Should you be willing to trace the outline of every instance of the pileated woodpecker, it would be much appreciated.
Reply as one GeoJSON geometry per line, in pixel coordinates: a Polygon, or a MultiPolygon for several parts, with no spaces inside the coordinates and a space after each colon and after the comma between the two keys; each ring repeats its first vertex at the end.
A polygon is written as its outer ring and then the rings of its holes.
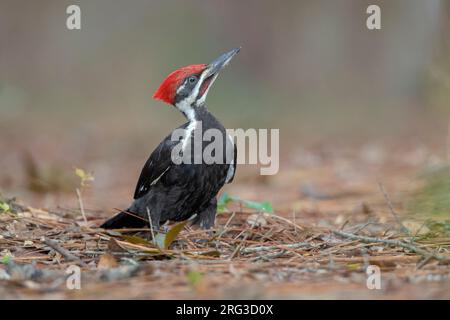
{"type": "Polygon", "coordinates": [[[134,194],[134,200],[130,207],[103,223],[101,227],[106,229],[123,228],[139,228],[151,223],[154,228],[167,221],[181,221],[186,220],[196,214],[194,223],[206,229],[214,226],[217,204],[216,196],[224,184],[232,182],[236,169],[236,146],[221,123],[208,111],[205,102],[208,91],[220,72],[241,49],[237,48],[224,54],[208,65],[202,64],[187,66],[174,71],[163,81],[152,97],[174,106],[184,114],[188,121],[176,129],[184,129],[184,133],[180,140],[173,139],[172,133],[168,135],[151,154],[144,166],[140,175],[134,194]],[[202,155],[207,145],[202,139],[200,150],[186,147],[192,144],[198,130],[205,131],[209,129],[217,129],[221,134],[221,142],[224,147],[223,160],[215,163],[205,162],[202,155]],[[180,156],[189,154],[195,158],[202,157],[201,162],[195,161],[184,161],[180,163],[175,163],[173,157],[173,149],[181,144],[180,156]]]}

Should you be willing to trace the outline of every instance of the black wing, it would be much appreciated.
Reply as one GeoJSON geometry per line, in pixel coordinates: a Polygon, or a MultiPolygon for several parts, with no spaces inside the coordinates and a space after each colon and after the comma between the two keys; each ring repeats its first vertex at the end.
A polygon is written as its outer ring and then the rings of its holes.
{"type": "MultiPolygon", "coordinates": [[[[134,199],[137,199],[145,195],[149,191],[151,186],[159,180],[170,168],[173,164],[171,156],[172,151],[173,147],[177,145],[180,141],[172,141],[171,134],[164,139],[152,153],[146,162],[142,170],[135,189],[134,195],[134,199]]],[[[186,123],[178,128],[186,127],[186,123]]]]}

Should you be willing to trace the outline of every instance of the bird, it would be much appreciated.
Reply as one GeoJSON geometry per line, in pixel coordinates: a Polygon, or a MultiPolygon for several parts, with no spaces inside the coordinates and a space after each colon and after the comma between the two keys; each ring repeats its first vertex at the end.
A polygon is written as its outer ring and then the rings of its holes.
{"type": "Polygon", "coordinates": [[[217,196],[221,188],[226,184],[232,182],[236,173],[237,159],[237,151],[236,144],[221,123],[208,109],[206,105],[206,98],[210,88],[217,78],[220,72],[240,50],[240,47],[226,52],[209,64],[195,64],[180,68],[169,74],[154,93],[153,98],[164,102],[175,107],[185,116],[188,121],[167,135],[151,154],[143,167],[136,186],[132,203],[128,208],[105,221],[100,227],[106,229],[137,228],[148,226],[158,230],[160,226],[169,221],[184,221],[192,218],[192,223],[208,230],[214,226],[217,209],[217,196]],[[212,154],[221,151],[222,155],[218,153],[220,161],[211,162],[204,159],[203,154],[208,145],[207,141],[201,141],[200,148],[196,147],[194,139],[198,133],[205,132],[209,129],[213,129],[220,133],[218,140],[223,149],[218,148],[212,154]],[[181,131],[179,139],[174,139],[174,133],[181,131]]]}

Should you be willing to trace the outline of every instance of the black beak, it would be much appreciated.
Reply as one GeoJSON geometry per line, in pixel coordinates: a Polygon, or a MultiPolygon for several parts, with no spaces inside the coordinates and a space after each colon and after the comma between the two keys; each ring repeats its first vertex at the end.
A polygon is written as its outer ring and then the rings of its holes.
{"type": "Polygon", "coordinates": [[[228,52],[223,54],[218,58],[208,65],[207,70],[207,77],[209,77],[215,75],[220,72],[220,70],[224,68],[231,60],[240,50],[242,48],[238,48],[232,49],[232,50],[228,52]]]}

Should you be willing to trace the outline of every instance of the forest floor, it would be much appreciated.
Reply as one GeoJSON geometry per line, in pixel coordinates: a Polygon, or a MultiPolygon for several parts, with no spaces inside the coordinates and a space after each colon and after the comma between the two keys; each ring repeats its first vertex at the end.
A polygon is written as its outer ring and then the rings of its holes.
{"type": "Polygon", "coordinates": [[[448,212],[424,216],[410,211],[426,208],[414,202],[424,184],[417,174],[428,168],[443,167],[444,161],[428,149],[411,147],[400,149],[379,144],[347,148],[317,148],[297,150],[297,154],[284,163],[279,175],[269,178],[246,178],[242,178],[226,188],[226,192],[240,199],[224,196],[214,230],[204,231],[184,224],[173,226],[167,234],[157,234],[158,244],[152,242],[150,229],[105,231],[96,227],[111,213],[85,209],[86,221],[78,210],[56,209],[39,209],[28,206],[24,201],[2,200],[0,214],[0,297],[4,299],[206,299],[450,299],[450,229],[448,212]],[[240,198],[260,201],[250,203],[240,198]],[[75,278],[80,269],[80,282],[75,278]]]}

